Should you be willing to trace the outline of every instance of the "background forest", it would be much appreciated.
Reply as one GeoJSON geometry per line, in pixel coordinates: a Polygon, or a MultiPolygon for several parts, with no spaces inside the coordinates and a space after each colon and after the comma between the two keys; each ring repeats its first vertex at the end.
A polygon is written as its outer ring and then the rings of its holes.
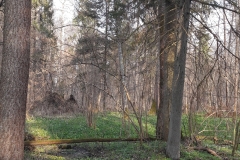
{"type": "MultiPolygon", "coordinates": [[[[184,10],[188,3],[184,1],[182,6],[175,1],[167,0],[78,0],[72,1],[32,0],[31,21],[31,51],[27,105],[27,118],[38,117],[70,117],[74,115],[85,115],[88,127],[96,128],[98,122],[96,117],[100,114],[106,116],[110,113],[118,112],[120,116],[121,128],[127,132],[129,125],[134,127],[140,140],[151,137],[168,141],[169,132],[174,132],[170,125],[171,109],[174,109],[175,100],[181,99],[178,108],[183,114],[180,137],[190,146],[197,146],[202,140],[209,139],[216,143],[225,143],[232,148],[232,156],[240,154],[237,150],[240,135],[239,130],[239,94],[240,54],[239,37],[240,29],[239,0],[210,0],[206,1],[196,0],[191,1],[190,12],[184,10]],[[183,95],[175,89],[175,67],[180,56],[176,54],[184,44],[180,37],[186,35],[186,64],[179,62],[179,66],[183,65],[186,69],[177,75],[184,75],[183,95]],[[154,135],[148,135],[148,130],[146,126],[148,116],[155,116],[154,126],[156,130],[154,135]],[[71,16],[67,17],[69,9],[71,16]]],[[[4,3],[0,2],[0,54],[2,56],[4,3]]],[[[181,112],[179,116],[181,120],[181,112]]]]}

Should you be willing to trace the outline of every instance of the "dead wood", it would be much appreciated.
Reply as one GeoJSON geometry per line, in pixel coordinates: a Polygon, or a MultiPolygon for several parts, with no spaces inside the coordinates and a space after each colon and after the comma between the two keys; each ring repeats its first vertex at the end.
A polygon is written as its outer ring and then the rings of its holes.
{"type": "Polygon", "coordinates": [[[194,150],[203,151],[205,151],[212,155],[217,157],[221,159],[223,158],[220,156],[214,151],[206,147],[193,147],[194,150]]]}
{"type": "MultiPolygon", "coordinates": [[[[129,141],[139,141],[142,139],[138,138],[129,138],[125,139],[117,138],[104,138],[106,139],[98,138],[93,138],[89,139],[69,139],[53,140],[45,140],[29,141],[25,141],[25,146],[29,146],[42,145],[46,145],[63,144],[79,143],[92,142],[112,142],[129,141]]],[[[142,140],[146,141],[153,141],[157,139],[155,138],[147,138],[142,140]]]]}

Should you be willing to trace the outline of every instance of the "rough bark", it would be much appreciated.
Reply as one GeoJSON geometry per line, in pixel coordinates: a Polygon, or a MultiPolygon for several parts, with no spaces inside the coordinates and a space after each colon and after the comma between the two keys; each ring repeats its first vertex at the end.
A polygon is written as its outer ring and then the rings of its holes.
{"type": "Polygon", "coordinates": [[[169,113],[171,102],[172,87],[173,73],[173,69],[174,55],[176,48],[176,37],[174,33],[175,33],[176,23],[175,3],[172,2],[172,1],[166,0],[162,3],[161,3],[159,7],[163,5],[163,9],[164,17],[159,17],[159,21],[160,25],[159,28],[163,28],[160,31],[160,41],[159,45],[160,71],[160,94],[159,92],[160,99],[157,117],[156,136],[161,139],[167,141],[169,128],[169,113]]]}
{"type": "Polygon", "coordinates": [[[189,23],[190,8],[191,0],[181,0],[178,7],[178,15],[180,16],[179,20],[182,27],[180,27],[179,32],[179,41],[177,45],[177,50],[174,64],[174,68],[172,89],[172,103],[170,115],[170,125],[166,151],[168,156],[172,159],[179,159],[180,157],[180,149],[181,127],[181,123],[182,107],[183,91],[184,87],[185,69],[186,60],[187,44],[187,35],[189,23]]]}
{"type": "Polygon", "coordinates": [[[31,0],[6,0],[5,3],[4,17],[3,50],[3,56],[1,76],[0,91],[0,145],[1,143],[0,152],[0,160],[19,160],[23,159],[24,151],[24,132],[25,122],[26,108],[27,92],[29,69],[30,41],[30,34],[31,12],[31,0]]]}
{"type": "Polygon", "coordinates": [[[0,6],[0,71],[1,69],[2,54],[3,42],[3,28],[2,30],[3,27],[4,19],[3,6],[1,6],[3,3],[3,1],[1,1],[0,6]]]}
{"type": "Polygon", "coordinates": [[[107,88],[107,62],[108,46],[108,25],[109,17],[108,19],[109,11],[109,5],[107,0],[105,0],[105,11],[106,17],[105,24],[106,22],[105,26],[106,24],[105,29],[105,39],[104,54],[104,77],[103,79],[104,83],[103,104],[103,111],[105,111],[106,107],[106,103],[107,105],[106,101],[107,93],[106,95],[107,90],[106,92],[107,88]]]}

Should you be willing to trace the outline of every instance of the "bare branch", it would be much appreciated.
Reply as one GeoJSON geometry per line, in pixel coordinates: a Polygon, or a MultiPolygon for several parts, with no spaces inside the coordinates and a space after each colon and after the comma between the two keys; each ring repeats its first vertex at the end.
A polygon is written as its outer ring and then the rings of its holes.
{"type": "Polygon", "coordinates": [[[240,57],[237,56],[228,49],[218,37],[209,27],[196,17],[192,14],[191,14],[193,17],[195,19],[206,29],[213,35],[214,39],[216,39],[217,43],[218,41],[220,45],[221,44],[222,47],[231,54],[231,55],[239,60],[240,60],[240,57]]]}
{"type": "Polygon", "coordinates": [[[230,22],[226,14],[225,10],[223,10],[225,16],[227,21],[230,26],[232,31],[238,36],[236,37],[240,37],[240,33],[236,30],[230,22]]]}
{"type": "Polygon", "coordinates": [[[235,13],[240,14],[240,12],[237,10],[232,9],[219,5],[215,3],[209,3],[204,1],[196,0],[192,0],[194,1],[198,3],[199,3],[210,6],[214,8],[218,8],[230,11],[235,13]]]}

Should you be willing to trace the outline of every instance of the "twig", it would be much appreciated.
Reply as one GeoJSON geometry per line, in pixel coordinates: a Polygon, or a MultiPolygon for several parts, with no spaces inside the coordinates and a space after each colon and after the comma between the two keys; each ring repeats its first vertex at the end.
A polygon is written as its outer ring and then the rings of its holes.
{"type": "Polygon", "coordinates": [[[195,2],[210,6],[214,8],[218,8],[230,11],[235,13],[240,14],[240,12],[237,10],[232,9],[219,5],[216,3],[211,3],[198,0],[192,0],[195,2]]]}

